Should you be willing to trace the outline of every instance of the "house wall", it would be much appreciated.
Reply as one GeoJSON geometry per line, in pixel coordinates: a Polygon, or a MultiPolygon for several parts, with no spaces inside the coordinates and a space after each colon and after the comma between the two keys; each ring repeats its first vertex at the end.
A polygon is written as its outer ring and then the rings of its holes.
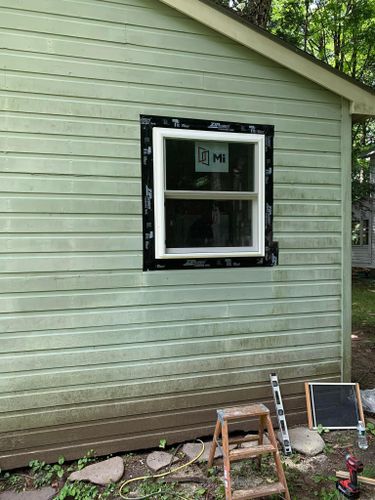
{"type": "MultiPolygon", "coordinates": [[[[352,250],[352,265],[355,267],[362,267],[375,268],[375,198],[371,197],[366,203],[362,203],[361,206],[353,206],[353,220],[369,219],[369,245],[353,245],[352,250]]],[[[375,183],[375,156],[372,156],[370,160],[371,166],[371,172],[370,176],[371,182],[375,183]]]]}
{"type": "Polygon", "coordinates": [[[174,441],[211,434],[217,407],[258,400],[272,406],[268,374],[276,368],[281,382],[289,424],[305,420],[303,380],[337,381],[348,372],[347,326],[351,314],[343,309],[342,282],[345,277],[342,231],[347,226],[348,172],[340,167],[350,165],[350,125],[348,104],[333,94],[169,9],[155,0],[0,0],[1,79],[1,159],[0,228],[2,232],[0,292],[0,467],[22,466],[32,458],[55,460],[59,454],[72,459],[93,448],[98,454],[158,445],[160,438],[174,441]],[[275,125],[275,240],[279,242],[280,260],[278,267],[188,271],[142,272],[141,174],[139,114],[144,113],[275,125]]]}

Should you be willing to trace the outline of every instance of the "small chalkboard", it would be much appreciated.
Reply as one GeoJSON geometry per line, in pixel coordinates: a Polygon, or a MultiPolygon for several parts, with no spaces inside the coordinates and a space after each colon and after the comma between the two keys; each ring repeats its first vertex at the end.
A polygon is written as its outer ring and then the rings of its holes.
{"type": "Polygon", "coordinates": [[[305,386],[309,428],[316,429],[320,425],[328,429],[356,429],[359,420],[364,421],[364,416],[361,401],[359,385],[354,383],[307,383],[306,381],[305,386]]]}

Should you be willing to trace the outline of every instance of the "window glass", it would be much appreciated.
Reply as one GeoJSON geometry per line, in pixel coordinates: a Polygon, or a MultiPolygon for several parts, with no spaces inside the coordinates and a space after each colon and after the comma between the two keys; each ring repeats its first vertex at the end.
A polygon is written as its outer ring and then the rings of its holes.
{"type": "Polygon", "coordinates": [[[361,225],[359,221],[352,221],[352,244],[355,245],[360,245],[360,244],[361,225]]]}
{"type": "Polygon", "coordinates": [[[165,141],[166,183],[166,190],[193,190],[216,191],[254,191],[254,144],[239,143],[231,142],[200,141],[180,139],[167,139],[165,141]]]}
{"type": "Polygon", "coordinates": [[[188,200],[166,199],[166,248],[213,247],[247,247],[252,246],[252,200],[222,200],[218,201],[212,200],[188,200]]]}
{"type": "Polygon", "coordinates": [[[357,246],[362,245],[367,246],[365,245],[369,245],[369,220],[363,220],[361,221],[352,221],[352,244],[357,246]]]}
{"type": "Polygon", "coordinates": [[[363,220],[362,223],[362,245],[368,245],[369,243],[369,220],[363,220]]]}

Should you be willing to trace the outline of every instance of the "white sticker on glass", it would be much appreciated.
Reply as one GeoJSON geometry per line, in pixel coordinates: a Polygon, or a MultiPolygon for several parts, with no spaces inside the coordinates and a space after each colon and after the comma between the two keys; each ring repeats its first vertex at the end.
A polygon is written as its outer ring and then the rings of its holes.
{"type": "Polygon", "coordinates": [[[208,142],[195,142],[195,172],[222,172],[226,173],[229,172],[229,148],[228,143],[206,141],[208,142]]]}

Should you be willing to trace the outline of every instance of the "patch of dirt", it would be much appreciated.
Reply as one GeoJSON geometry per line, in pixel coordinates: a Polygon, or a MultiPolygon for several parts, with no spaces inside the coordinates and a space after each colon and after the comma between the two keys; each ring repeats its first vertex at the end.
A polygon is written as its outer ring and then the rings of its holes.
{"type": "MultiPolygon", "coordinates": [[[[323,437],[326,444],[325,453],[314,457],[305,457],[298,455],[296,460],[287,458],[285,461],[288,482],[290,486],[292,494],[299,500],[311,499],[317,494],[317,498],[327,498],[323,495],[324,490],[329,491],[334,491],[335,487],[335,472],[338,470],[346,471],[345,462],[345,456],[348,451],[361,460],[366,468],[367,472],[375,472],[372,467],[375,462],[375,440],[374,436],[369,436],[369,448],[366,450],[360,450],[357,446],[357,436],[356,431],[335,431],[324,434],[323,437]]],[[[361,489],[361,499],[371,500],[375,498],[375,488],[362,486],[361,489]]]]}
{"type": "Polygon", "coordinates": [[[361,389],[371,389],[375,388],[375,328],[360,329],[353,329],[353,335],[357,335],[358,339],[352,339],[352,381],[360,383],[361,389]]]}
{"type": "MultiPolygon", "coordinates": [[[[375,436],[368,435],[369,447],[366,451],[357,448],[357,435],[355,431],[335,431],[323,434],[326,445],[324,453],[313,457],[306,457],[297,453],[289,457],[282,457],[289,489],[293,500],[310,500],[314,498],[322,500],[331,500],[336,498],[335,487],[335,471],[340,470],[345,470],[345,453],[350,452],[363,461],[367,474],[375,478],[375,436]]],[[[224,500],[223,473],[223,466],[215,466],[208,471],[206,462],[193,465],[155,482],[151,480],[131,484],[129,490],[139,497],[151,492],[150,500],[175,500],[179,498],[184,498],[190,500],[224,500]]],[[[260,472],[256,460],[248,460],[232,464],[231,472],[232,482],[234,489],[246,489],[276,481],[275,467],[271,457],[264,457],[262,461],[262,467],[260,472]]],[[[137,453],[130,453],[122,456],[125,464],[125,474],[121,481],[116,485],[116,490],[107,499],[119,500],[119,488],[127,479],[152,475],[146,464],[146,459],[151,450],[137,453]]],[[[181,447],[165,450],[178,457],[179,461],[172,468],[186,463],[190,460],[181,452],[181,447]]],[[[361,500],[370,500],[375,498],[375,487],[362,486],[361,500]]],[[[13,473],[16,474],[22,472],[26,478],[27,469],[13,473]]]]}
{"type": "MultiPolygon", "coordinates": [[[[360,450],[357,446],[357,431],[335,431],[323,434],[326,445],[324,453],[313,457],[308,457],[298,454],[282,458],[291,495],[294,500],[310,500],[314,498],[329,500],[335,498],[335,471],[340,470],[346,470],[345,463],[345,456],[348,451],[362,460],[368,472],[375,474],[375,436],[369,436],[369,450],[360,450]]],[[[206,490],[200,498],[207,500],[220,500],[224,498],[222,485],[223,481],[222,466],[217,466],[207,474],[207,464],[199,463],[184,470],[183,474],[177,474],[164,480],[172,483],[176,478],[179,483],[179,491],[185,498],[192,499],[197,498],[196,493],[198,487],[206,490]]],[[[245,489],[277,481],[273,460],[269,457],[263,457],[261,472],[259,471],[256,460],[249,460],[232,464],[231,474],[233,489],[245,489]]],[[[146,453],[125,456],[127,478],[149,473],[146,464],[146,453]]],[[[366,500],[375,499],[375,488],[362,486],[361,491],[361,499],[366,500]]],[[[181,464],[187,460],[181,457],[181,464]]],[[[174,499],[172,492],[170,500],[174,499]]]]}

